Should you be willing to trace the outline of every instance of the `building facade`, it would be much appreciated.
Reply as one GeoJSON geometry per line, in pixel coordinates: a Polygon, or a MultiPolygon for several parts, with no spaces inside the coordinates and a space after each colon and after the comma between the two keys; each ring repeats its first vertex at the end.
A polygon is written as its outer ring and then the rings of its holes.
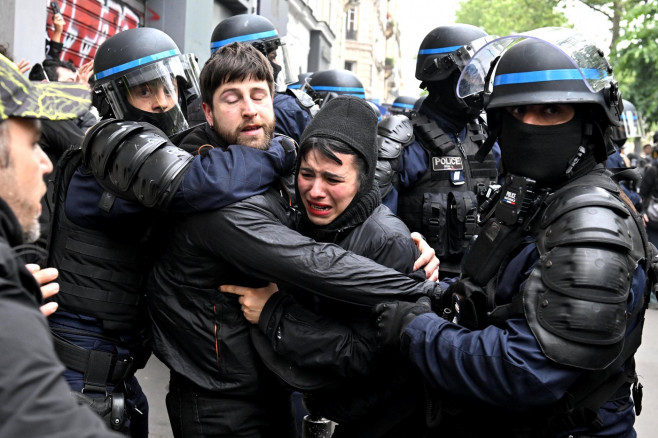
{"type": "MultiPolygon", "coordinates": [[[[100,44],[115,33],[139,26],[159,28],[171,36],[183,53],[195,53],[201,67],[210,55],[210,40],[213,29],[223,19],[236,14],[257,13],[271,20],[283,38],[293,74],[336,68],[352,70],[363,81],[367,98],[383,103],[392,101],[398,94],[401,74],[396,62],[400,57],[400,45],[399,30],[394,19],[400,0],[148,0],[57,0],[57,4],[66,21],[62,59],[72,61],[77,67],[91,60],[100,44]]],[[[44,0],[0,0],[0,7],[3,11],[0,29],[0,43],[7,44],[16,59],[25,59],[33,63],[40,62],[44,57],[44,49],[52,27],[52,10],[44,0]],[[32,37],[43,34],[43,43],[32,37]]]]}

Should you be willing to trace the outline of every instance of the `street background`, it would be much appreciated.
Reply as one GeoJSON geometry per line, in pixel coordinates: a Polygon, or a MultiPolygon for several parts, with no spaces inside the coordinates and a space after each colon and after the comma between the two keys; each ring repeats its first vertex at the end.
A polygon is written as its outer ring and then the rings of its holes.
{"type": "MultiPolygon", "coordinates": [[[[658,305],[652,304],[648,310],[643,335],[643,341],[636,356],[637,372],[644,387],[643,409],[641,415],[637,417],[636,426],[638,437],[653,437],[658,429],[658,371],[658,305]]],[[[168,369],[153,355],[145,368],[137,373],[138,378],[149,400],[150,410],[149,421],[150,425],[150,438],[173,438],[166,410],[165,399],[169,377],[168,369]]]]}

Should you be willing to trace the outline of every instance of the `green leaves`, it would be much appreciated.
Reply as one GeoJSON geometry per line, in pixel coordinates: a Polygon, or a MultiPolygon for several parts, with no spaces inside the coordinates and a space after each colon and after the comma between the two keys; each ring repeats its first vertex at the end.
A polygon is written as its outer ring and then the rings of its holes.
{"type": "Polygon", "coordinates": [[[456,13],[457,22],[475,25],[494,35],[502,36],[548,26],[571,27],[566,17],[559,9],[560,0],[466,0],[461,3],[456,13]]]}
{"type": "Polygon", "coordinates": [[[656,124],[658,121],[658,5],[655,1],[641,1],[634,4],[622,17],[621,35],[614,45],[614,49],[611,55],[611,61],[624,98],[632,102],[642,114],[645,122],[656,124]]]}

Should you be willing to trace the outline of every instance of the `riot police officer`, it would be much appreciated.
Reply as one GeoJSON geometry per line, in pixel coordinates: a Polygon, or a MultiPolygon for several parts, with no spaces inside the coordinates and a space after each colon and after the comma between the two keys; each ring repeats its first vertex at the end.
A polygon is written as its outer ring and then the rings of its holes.
{"type": "Polygon", "coordinates": [[[219,48],[235,41],[249,43],[255,47],[268,58],[274,70],[275,84],[274,108],[276,120],[275,132],[286,135],[299,142],[303,131],[318,109],[306,93],[297,88],[288,88],[287,85],[296,82],[290,72],[288,59],[284,44],[273,24],[265,17],[252,14],[240,14],[228,18],[220,22],[214,29],[211,39],[211,54],[219,48]]]}
{"type": "Polygon", "coordinates": [[[460,72],[472,54],[487,41],[491,39],[484,31],[471,25],[456,24],[448,26],[440,26],[428,33],[422,42],[418,53],[415,77],[421,81],[420,88],[427,89],[428,94],[417,113],[411,116],[411,126],[399,118],[385,119],[380,126],[380,135],[388,139],[381,150],[378,176],[384,203],[401,217],[410,230],[420,232],[434,248],[441,262],[441,272],[446,275],[459,273],[459,260],[475,230],[476,210],[490,184],[497,183],[496,163],[492,154],[488,154],[483,162],[476,161],[475,154],[486,138],[486,132],[477,110],[473,110],[454,93],[460,72]],[[399,142],[395,148],[391,142],[399,142]]]}
{"type": "Polygon", "coordinates": [[[366,99],[365,90],[361,81],[353,72],[342,69],[330,69],[312,73],[311,78],[307,78],[305,85],[301,89],[307,92],[320,107],[333,98],[340,95],[350,95],[366,99]]]}
{"type": "Polygon", "coordinates": [[[67,152],[58,165],[55,176],[54,202],[47,265],[59,269],[60,292],[55,299],[59,304],[59,311],[49,318],[57,353],[67,368],[65,376],[78,400],[90,405],[115,429],[135,437],[146,437],[148,433],[148,403],[134,374],[149,358],[144,282],[157,249],[159,219],[165,209],[188,212],[219,208],[265,189],[259,181],[264,176],[271,184],[284,169],[276,169],[275,164],[288,155],[290,163],[294,160],[294,151],[277,153],[278,146],[267,152],[245,147],[233,147],[231,154],[212,150],[203,157],[196,157],[172,144],[167,138],[187,130],[186,105],[200,95],[196,62],[192,56],[181,54],[173,40],[163,32],[152,28],[138,28],[122,32],[106,40],[98,49],[94,64],[95,98],[104,120],[89,130],[81,147],[67,152]],[[240,191],[233,188],[231,177],[241,182],[240,191]]]}
{"type": "Polygon", "coordinates": [[[634,409],[639,414],[642,393],[635,370],[634,354],[640,343],[645,310],[655,278],[654,249],[648,244],[642,221],[603,162],[613,150],[609,127],[619,125],[622,102],[610,65],[600,50],[571,29],[549,28],[497,40],[477,55],[465,69],[458,84],[460,97],[485,106],[492,133],[499,141],[506,178],[497,198],[480,212],[486,221],[464,260],[462,276],[446,289],[433,308],[446,318],[433,313],[424,304],[394,303],[381,306],[378,323],[382,342],[399,348],[452,406],[442,412],[441,431],[448,436],[486,436],[539,437],[594,436],[634,437],[634,409]]]}

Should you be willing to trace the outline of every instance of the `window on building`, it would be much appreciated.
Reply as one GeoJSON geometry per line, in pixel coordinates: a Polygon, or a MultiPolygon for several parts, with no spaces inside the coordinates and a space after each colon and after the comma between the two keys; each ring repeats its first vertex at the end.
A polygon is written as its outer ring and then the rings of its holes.
{"type": "Polygon", "coordinates": [[[345,61],[345,70],[351,71],[353,72],[355,71],[356,63],[355,61],[345,61]]]}
{"type": "Polygon", "coordinates": [[[346,20],[346,39],[355,40],[357,39],[357,10],[356,6],[350,6],[347,10],[346,15],[347,13],[346,20]]]}

